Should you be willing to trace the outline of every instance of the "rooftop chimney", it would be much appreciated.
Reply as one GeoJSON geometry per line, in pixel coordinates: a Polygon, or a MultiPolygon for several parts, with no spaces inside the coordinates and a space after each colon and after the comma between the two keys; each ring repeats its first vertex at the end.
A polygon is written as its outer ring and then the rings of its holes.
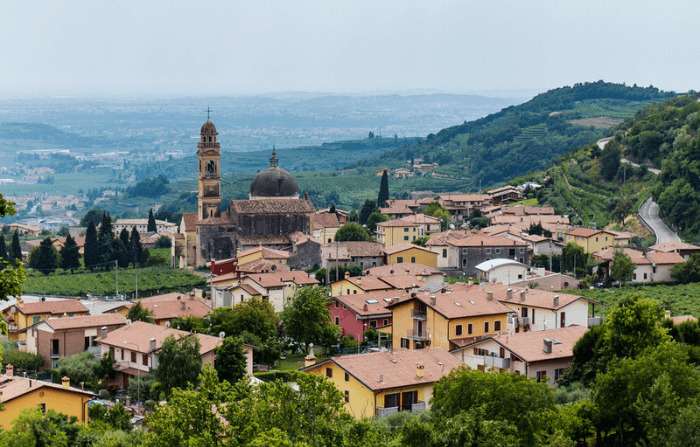
{"type": "Polygon", "coordinates": [[[350,273],[349,271],[345,271],[344,276],[345,280],[346,279],[350,278],[350,273]]]}
{"type": "Polygon", "coordinates": [[[527,289],[525,289],[520,292],[520,300],[525,302],[527,294],[527,289]]]}
{"type": "Polygon", "coordinates": [[[63,376],[61,379],[61,383],[64,388],[69,388],[70,386],[70,378],[66,376],[63,376]]]}
{"type": "Polygon", "coordinates": [[[559,295],[555,295],[553,298],[553,305],[554,307],[558,307],[559,305],[559,295]]]}
{"type": "Polygon", "coordinates": [[[102,326],[100,329],[100,337],[103,338],[107,336],[108,330],[107,326],[102,326]]]}
{"type": "Polygon", "coordinates": [[[436,297],[435,295],[431,295],[430,298],[431,305],[436,305],[436,297]]]}
{"type": "Polygon", "coordinates": [[[364,311],[368,311],[368,304],[366,303],[364,303],[363,308],[364,311]]]}
{"type": "Polygon", "coordinates": [[[492,301],[494,297],[494,295],[492,291],[487,291],[486,297],[488,301],[492,301]]]}
{"type": "Polygon", "coordinates": [[[156,339],[154,338],[150,338],[149,341],[149,349],[151,352],[156,350],[156,339]]]}
{"type": "Polygon", "coordinates": [[[12,377],[14,374],[14,366],[11,364],[7,364],[6,366],[5,375],[9,377],[12,377]]]}
{"type": "Polygon", "coordinates": [[[544,345],[543,346],[543,352],[547,354],[550,354],[552,351],[553,340],[546,338],[543,341],[544,345]]]}
{"type": "Polygon", "coordinates": [[[186,303],[184,301],[180,301],[180,307],[182,311],[186,310],[186,303]]]}
{"type": "Polygon", "coordinates": [[[507,299],[512,299],[513,295],[513,291],[512,288],[508,288],[507,291],[507,299]]]}
{"type": "Polygon", "coordinates": [[[421,379],[424,377],[424,365],[421,363],[417,363],[416,366],[416,378],[421,379]]]}
{"type": "Polygon", "coordinates": [[[314,353],[313,347],[313,343],[309,343],[309,351],[308,355],[304,357],[304,367],[308,367],[313,365],[315,364],[317,359],[314,353]]]}

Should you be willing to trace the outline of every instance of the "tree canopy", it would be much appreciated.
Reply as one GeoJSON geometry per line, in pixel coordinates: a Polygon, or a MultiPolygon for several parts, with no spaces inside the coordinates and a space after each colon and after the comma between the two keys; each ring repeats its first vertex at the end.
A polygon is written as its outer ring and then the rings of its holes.
{"type": "Polygon", "coordinates": [[[368,232],[361,224],[350,222],[345,224],[339,228],[335,235],[335,241],[370,241],[370,236],[368,232]]]}

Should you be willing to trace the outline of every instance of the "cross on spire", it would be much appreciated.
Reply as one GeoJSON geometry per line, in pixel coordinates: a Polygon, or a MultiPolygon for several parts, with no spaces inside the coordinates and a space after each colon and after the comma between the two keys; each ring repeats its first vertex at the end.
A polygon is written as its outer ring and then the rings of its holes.
{"type": "Polygon", "coordinates": [[[276,153],[276,149],[274,145],[273,144],[272,155],[270,159],[270,167],[277,167],[278,165],[278,159],[276,153]]]}
{"type": "Polygon", "coordinates": [[[211,120],[210,119],[210,114],[211,110],[209,106],[207,108],[207,121],[211,120]]]}

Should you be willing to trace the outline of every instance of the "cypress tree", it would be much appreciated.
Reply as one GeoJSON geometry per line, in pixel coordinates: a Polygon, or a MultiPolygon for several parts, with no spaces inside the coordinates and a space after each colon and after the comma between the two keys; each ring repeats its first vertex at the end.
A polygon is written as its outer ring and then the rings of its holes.
{"type": "Polygon", "coordinates": [[[131,256],[130,255],[130,251],[127,245],[124,244],[121,238],[117,238],[112,240],[112,252],[118,266],[122,268],[127,268],[129,265],[131,256]]]}
{"type": "Polygon", "coordinates": [[[9,260],[8,255],[6,243],[4,236],[4,235],[0,234],[0,260],[9,260]]]}
{"type": "Polygon", "coordinates": [[[104,268],[108,270],[113,266],[112,263],[116,259],[116,255],[114,251],[113,240],[114,239],[111,218],[109,214],[105,212],[102,218],[98,234],[98,253],[99,263],[104,268]]]}
{"type": "Polygon", "coordinates": [[[130,246],[130,239],[128,230],[125,228],[123,228],[119,235],[119,239],[120,239],[124,246],[127,250],[130,246]]]}
{"type": "Polygon", "coordinates": [[[368,219],[371,214],[377,207],[375,202],[371,200],[366,200],[360,210],[358,218],[360,224],[366,224],[368,219]]]}
{"type": "Polygon", "coordinates": [[[68,234],[65,241],[64,245],[60,251],[60,256],[61,258],[60,263],[61,269],[74,271],[73,270],[80,267],[80,256],[79,249],[74,239],[68,234]]]}
{"type": "Polygon", "coordinates": [[[386,202],[389,198],[389,190],[388,175],[388,171],[385,169],[382,174],[381,182],[380,183],[380,187],[378,195],[377,204],[378,207],[386,207],[386,202]]]}
{"type": "Polygon", "coordinates": [[[140,236],[138,232],[134,226],[131,232],[131,236],[129,245],[131,254],[131,260],[135,266],[145,264],[144,255],[144,251],[140,240],[140,236]]]}
{"type": "Polygon", "coordinates": [[[147,232],[152,233],[158,232],[157,231],[157,227],[155,218],[152,209],[150,209],[149,212],[147,228],[147,232]]]}
{"type": "Polygon", "coordinates": [[[22,254],[21,245],[19,239],[19,234],[16,229],[13,235],[11,244],[10,249],[9,256],[12,261],[18,262],[22,262],[22,254]]]}
{"type": "Polygon", "coordinates": [[[84,263],[86,268],[93,270],[99,263],[97,231],[94,222],[89,222],[86,233],[85,243],[84,250],[84,263]]]}
{"type": "Polygon", "coordinates": [[[38,270],[47,275],[55,270],[57,266],[57,254],[50,237],[48,237],[42,240],[38,248],[33,251],[30,260],[30,266],[35,269],[38,270]]]}

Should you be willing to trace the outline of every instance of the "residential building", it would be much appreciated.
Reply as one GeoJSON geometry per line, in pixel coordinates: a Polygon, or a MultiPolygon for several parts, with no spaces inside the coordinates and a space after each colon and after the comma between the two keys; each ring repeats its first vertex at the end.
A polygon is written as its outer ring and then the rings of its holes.
{"type": "Polygon", "coordinates": [[[243,268],[247,265],[260,260],[266,260],[273,264],[277,264],[279,266],[287,265],[290,254],[289,252],[283,250],[279,250],[262,246],[258,246],[250,249],[241,251],[237,254],[236,261],[239,268],[243,268]]]}
{"type": "Polygon", "coordinates": [[[465,193],[448,193],[446,194],[440,194],[437,201],[444,208],[449,211],[455,221],[461,222],[470,218],[475,210],[479,210],[491,203],[491,199],[489,195],[485,194],[465,193]]]}
{"type": "Polygon", "coordinates": [[[492,203],[499,204],[514,201],[520,200],[522,197],[522,193],[519,189],[514,186],[510,185],[506,185],[501,187],[493,189],[487,191],[492,203]]]}
{"type": "Polygon", "coordinates": [[[292,271],[277,272],[247,275],[242,277],[239,283],[247,285],[256,290],[262,296],[264,300],[269,301],[277,312],[281,312],[284,308],[291,300],[298,289],[302,287],[318,285],[319,283],[314,277],[304,271],[290,270],[292,271]]]}
{"type": "Polygon", "coordinates": [[[316,212],[311,217],[311,228],[312,232],[311,235],[313,239],[322,244],[329,244],[335,240],[335,234],[344,223],[342,223],[339,215],[335,213],[325,212],[316,212]]]}
{"type": "Polygon", "coordinates": [[[70,381],[69,377],[63,377],[61,385],[50,382],[23,377],[15,376],[13,365],[7,364],[5,374],[0,376],[0,430],[10,430],[14,421],[26,410],[40,409],[43,413],[52,410],[70,417],[75,417],[78,423],[84,424],[89,422],[88,411],[88,402],[96,396],[88,391],[70,386],[70,381]]]}
{"type": "Polygon", "coordinates": [[[392,312],[392,342],[394,350],[407,349],[424,349],[428,347],[435,349],[451,349],[465,344],[475,338],[485,335],[494,335],[506,330],[508,315],[513,311],[499,302],[494,295],[482,287],[471,285],[462,284],[446,286],[437,292],[421,291],[411,293],[409,297],[392,303],[387,306],[392,312]]]}
{"type": "Polygon", "coordinates": [[[489,286],[489,290],[497,297],[498,301],[505,305],[514,313],[511,325],[516,332],[522,332],[531,330],[538,331],[577,325],[585,327],[589,327],[589,315],[595,315],[595,311],[592,301],[582,296],[562,293],[539,289],[509,287],[504,285],[495,284],[489,286]],[[593,307],[590,312],[588,307],[593,307]]]}
{"type": "Polygon", "coordinates": [[[511,282],[511,286],[516,287],[528,288],[535,289],[533,288],[552,291],[561,291],[567,289],[579,289],[579,280],[572,276],[561,273],[548,271],[543,268],[532,268],[524,279],[520,281],[511,282]]]}
{"type": "Polygon", "coordinates": [[[587,327],[574,325],[562,328],[485,337],[452,351],[453,355],[470,368],[485,371],[507,371],[553,385],[562,377],[565,371],[571,364],[573,357],[573,348],[576,343],[587,331],[587,327]]]}
{"type": "MultiPolygon", "coordinates": [[[[118,219],[112,224],[114,233],[117,235],[124,229],[131,232],[134,227],[141,234],[149,233],[148,228],[148,218],[142,219],[118,219]]],[[[178,232],[178,224],[156,219],[156,233],[163,235],[170,234],[174,234],[178,232]]]]}
{"type": "Polygon", "coordinates": [[[466,274],[472,276],[478,275],[477,265],[488,260],[499,258],[506,258],[515,260],[523,264],[529,264],[530,256],[527,244],[514,240],[503,237],[476,234],[463,239],[452,240],[448,242],[459,250],[459,269],[466,274]]]}
{"type": "MultiPolygon", "coordinates": [[[[331,284],[331,296],[350,295],[354,295],[380,291],[387,291],[397,289],[387,281],[387,277],[379,277],[371,275],[351,277],[347,271],[344,278],[331,284]]],[[[410,284],[407,285],[409,289],[422,287],[423,283],[411,276],[410,284]]]]}
{"type": "Polygon", "coordinates": [[[447,231],[432,234],[426,244],[426,247],[437,253],[437,267],[444,270],[455,270],[459,268],[459,248],[451,244],[451,240],[464,239],[472,235],[472,233],[466,230],[445,230],[447,231]]]}
{"type": "Polygon", "coordinates": [[[580,227],[576,227],[563,233],[563,240],[565,244],[572,242],[583,248],[585,253],[590,254],[615,246],[615,234],[607,230],[580,227]]]}
{"type": "Polygon", "coordinates": [[[388,279],[394,277],[404,277],[409,276],[414,278],[413,282],[422,284],[427,288],[433,289],[440,288],[444,284],[445,274],[437,268],[417,263],[402,263],[400,264],[393,264],[370,268],[364,271],[364,275],[378,277],[381,279],[388,279]]]}
{"type": "Polygon", "coordinates": [[[332,321],[340,328],[342,335],[354,337],[357,341],[363,341],[365,332],[370,328],[375,329],[389,335],[391,334],[391,318],[392,312],[386,307],[394,301],[408,297],[409,291],[392,289],[354,294],[341,294],[333,297],[328,305],[332,321]]]}
{"type": "Polygon", "coordinates": [[[391,247],[395,245],[411,243],[432,233],[439,232],[441,228],[441,224],[440,220],[434,217],[423,214],[412,214],[402,218],[381,222],[377,226],[377,241],[381,243],[387,248],[391,247]]]}
{"type": "Polygon", "coordinates": [[[673,252],[677,253],[681,256],[686,260],[693,254],[700,253],[700,247],[695,245],[683,242],[665,242],[667,243],[662,243],[651,246],[650,249],[651,250],[659,252],[673,252]]]}
{"type": "MultiPolygon", "coordinates": [[[[143,377],[158,367],[158,354],[164,341],[169,337],[177,339],[184,337],[197,337],[200,347],[200,354],[203,364],[212,366],[215,359],[215,351],[223,342],[222,338],[201,334],[194,334],[160,325],[137,321],[112,331],[97,339],[101,349],[101,356],[109,354],[114,360],[117,373],[114,384],[122,388],[126,388],[131,377],[143,377]]],[[[247,367],[248,374],[252,374],[252,347],[246,345],[247,367]]]]}
{"type": "Polygon", "coordinates": [[[30,326],[34,325],[51,317],[57,317],[83,315],[88,315],[89,311],[79,300],[75,299],[45,300],[33,302],[25,302],[20,298],[11,306],[4,311],[4,317],[8,324],[9,334],[10,340],[23,342],[26,338],[26,332],[30,326]]]}
{"type": "Polygon", "coordinates": [[[155,324],[168,326],[174,319],[188,317],[204,318],[211,310],[210,305],[204,300],[196,296],[194,291],[187,294],[176,292],[153,296],[138,300],[142,307],[151,313],[153,320],[155,324]]]}
{"type": "Polygon", "coordinates": [[[401,411],[421,411],[429,408],[433,392],[433,384],[460,365],[459,360],[445,350],[422,350],[420,351],[406,351],[380,352],[334,357],[301,369],[305,372],[326,377],[343,394],[346,410],[357,419],[371,418],[377,416],[386,416],[401,411]]]}
{"type": "Polygon", "coordinates": [[[616,252],[621,252],[628,256],[634,265],[634,271],[630,282],[635,283],[648,283],[673,282],[671,274],[672,268],[676,265],[681,264],[686,261],[681,255],[674,251],[664,252],[651,250],[646,252],[630,248],[609,248],[593,253],[593,258],[599,263],[595,271],[601,279],[606,280],[610,277],[610,269],[616,252]]]}
{"type": "Polygon", "coordinates": [[[388,266],[389,264],[416,263],[435,268],[437,267],[437,260],[438,254],[428,248],[410,244],[397,244],[384,249],[385,258],[385,262],[388,266]]]}
{"type": "Polygon", "coordinates": [[[127,324],[127,319],[118,313],[109,313],[101,315],[91,315],[56,318],[50,318],[30,327],[27,332],[26,347],[28,352],[39,355],[43,358],[45,368],[56,368],[59,359],[84,352],[89,352],[97,355],[101,352],[96,340],[100,336],[104,336],[109,332],[127,324]]]}
{"type": "Polygon", "coordinates": [[[384,253],[382,244],[378,242],[362,241],[344,241],[342,242],[335,242],[322,246],[322,261],[321,266],[328,269],[332,269],[338,266],[357,265],[364,269],[384,265],[384,253]]]}
{"type": "Polygon", "coordinates": [[[474,267],[479,272],[478,279],[483,282],[500,283],[510,285],[511,283],[523,280],[528,275],[528,267],[520,262],[511,259],[501,258],[496,258],[480,263],[474,267]]]}

